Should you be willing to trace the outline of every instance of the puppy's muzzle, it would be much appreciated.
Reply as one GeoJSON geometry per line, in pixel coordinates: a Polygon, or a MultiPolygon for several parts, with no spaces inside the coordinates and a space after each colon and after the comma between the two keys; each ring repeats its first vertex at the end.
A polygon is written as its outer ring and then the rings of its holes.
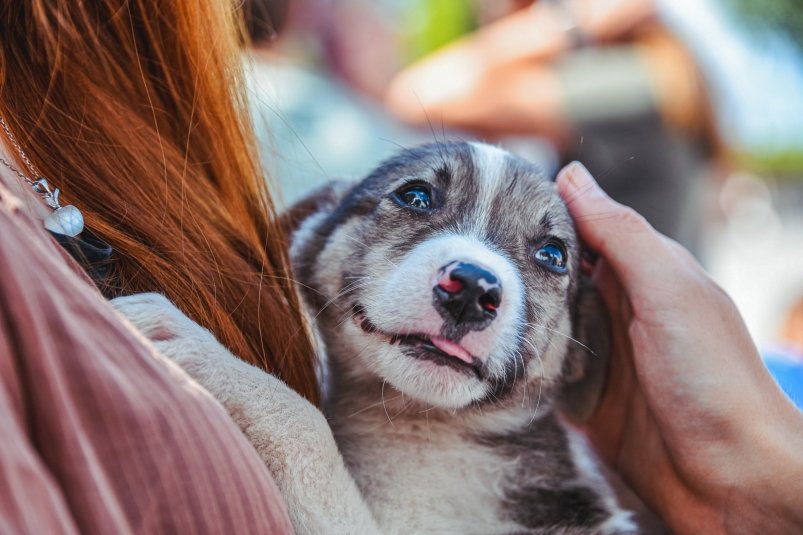
{"type": "Polygon", "coordinates": [[[467,330],[483,330],[497,315],[497,311],[502,301],[502,288],[498,277],[486,268],[468,262],[454,261],[440,268],[433,291],[435,307],[445,322],[455,327],[462,327],[467,330]]]}

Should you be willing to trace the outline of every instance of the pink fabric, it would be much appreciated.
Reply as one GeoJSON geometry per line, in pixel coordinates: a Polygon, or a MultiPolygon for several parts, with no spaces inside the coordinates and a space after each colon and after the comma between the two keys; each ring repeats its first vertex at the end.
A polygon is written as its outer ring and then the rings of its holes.
{"type": "Polygon", "coordinates": [[[117,317],[77,266],[29,215],[19,208],[19,201],[0,183],[0,450],[0,533],[287,533],[292,532],[281,497],[263,462],[216,401],[202,389],[158,355],[117,317]]]}

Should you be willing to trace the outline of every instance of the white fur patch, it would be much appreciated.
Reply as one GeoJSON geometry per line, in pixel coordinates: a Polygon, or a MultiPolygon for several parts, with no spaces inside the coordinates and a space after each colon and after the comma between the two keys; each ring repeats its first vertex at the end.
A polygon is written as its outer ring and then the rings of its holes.
{"type": "Polygon", "coordinates": [[[470,142],[473,154],[473,161],[479,182],[479,191],[476,210],[477,218],[475,224],[476,231],[480,232],[493,222],[490,221],[491,206],[497,194],[499,186],[502,182],[502,174],[505,168],[505,160],[509,157],[509,153],[498,147],[476,142],[470,142]]]}
{"type": "Polygon", "coordinates": [[[604,503],[607,510],[611,512],[611,516],[604,523],[599,526],[599,534],[614,534],[637,533],[638,529],[632,518],[632,513],[619,507],[612,490],[594,462],[595,458],[584,437],[571,429],[567,429],[570,449],[578,474],[578,480],[584,484],[595,490],[604,503]]]}
{"type": "MultiPolygon", "coordinates": [[[[503,374],[508,360],[513,357],[524,314],[523,283],[512,262],[475,238],[445,232],[416,245],[399,263],[383,268],[384,274],[366,289],[364,305],[368,319],[382,331],[387,333],[439,335],[444,321],[433,305],[433,290],[440,269],[447,264],[457,261],[479,265],[491,271],[500,281],[503,296],[495,318],[488,327],[480,331],[471,331],[460,340],[460,344],[474,356],[485,363],[491,373],[503,374]]],[[[405,393],[428,402],[450,407],[462,407],[486,395],[489,387],[476,379],[436,365],[411,359],[396,348],[389,347],[390,351],[384,349],[372,360],[379,374],[405,393]]]]}

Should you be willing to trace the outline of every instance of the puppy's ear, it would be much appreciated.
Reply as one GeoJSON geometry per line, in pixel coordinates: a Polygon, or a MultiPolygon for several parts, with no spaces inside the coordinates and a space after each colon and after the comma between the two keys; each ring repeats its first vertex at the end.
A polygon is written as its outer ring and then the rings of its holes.
{"type": "Polygon", "coordinates": [[[610,355],[610,343],[608,315],[600,297],[590,280],[581,275],[572,312],[572,336],[576,341],[569,341],[569,347],[563,370],[563,385],[558,400],[561,411],[574,423],[581,424],[588,420],[594,412],[604,389],[610,355]]]}
{"type": "Polygon", "coordinates": [[[353,183],[346,181],[331,181],[314,190],[280,214],[280,223],[286,236],[290,237],[298,230],[306,219],[315,214],[331,212],[340,202],[343,197],[352,187],[353,183]]]}

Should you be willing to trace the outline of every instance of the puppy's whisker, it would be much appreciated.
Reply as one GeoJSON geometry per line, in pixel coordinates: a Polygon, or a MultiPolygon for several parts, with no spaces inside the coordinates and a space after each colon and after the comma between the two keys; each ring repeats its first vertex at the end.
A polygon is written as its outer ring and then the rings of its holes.
{"type": "Polygon", "coordinates": [[[415,401],[413,400],[405,401],[403,392],[401,395],[402,401],[401,406],[399,410],[395,415],[394,413],[394,418],[396,418],[403,414],[410,406],[414,405],[415,401]]]}
{"type": "Polygon", "coordinates": [[[387,409],[387,408],[384,396],[384,391],[387,380],[383,380],[382,382],[381,393],[381,399],[382,403],[388,422],[390,422],[391,426],[395,427],[387,409]]]}
{"type": "Polygon", "coordinates": [[[317,312],[313,318],[313,319],[317,319],[330,305],[334,304],[340,298],[346,295],[351,292],[366,286],[372,281],[369,280],[367,281],[358,281],[349,285],[327,301],[317,312]]]}
{"type": "MultiPolygon", "coordinates": [[[[364,242],[344,232],[343,231],[342,235],[347,238],[361,245],[364,245],[364,242]]],[[[397,267],[395,263],[390,260],[385,254],[381,254],[381,255],[386,262],[390,265],[394,267],[397,267]]]]}
{"type": "Polygon", "coordinates": [[[343,316],[337,323],[337,327],[341,327],[347,322],[354,319],[358,314],[358,313],[353,311],[346,311],[343,316]]]}
{"type": "MultiPolygon", "coordinates": [[[[340,327],[347,322],[355,319],[361,312],[355,311],[352,307],[345,310],[341,309],[342,315],[337,321],[337,326],[340,327]]],[[[372,300],[363,300],[362,303],[367,306],[372,306],[372,300]]],[[[357,355],[350,357],[347,361],[353,360],[357,355]]]]}
{"type": "Polygon", "coordinates": [[[326,294],[311,286],[304,283],[298,279],[294,277],[281,276],[263,273],[260,273],[260,281],[267,280],[283,281],[287,281],[302,288],[309,290],[323,297],[326,297],[326,294]]]}
{"type": "MultiPolygon", "coordinates": [[[[348,415],[347,414],[347,418],[351,418],[364,412],[378,406],[383,405],[384,400],[382,400],[368,405],[348,415]]],[[[403,398],[403,393],[388,399],[388,401],[394,401],[400,398],[403,398]]]]}
{"type": "Polygon", "coordinates": [[[529,422],[527,426],[531,425],[535,418],[539,409],[543,390],[543,383],[545,376],[545,370],[543,360],[538,350],[533,343],[526,339],[523,340],[532,348],[541,368],[540,379],[538,382],[539,387],[537,400],[536,405],[532,417],[529,422]]]}
{"type": "MultiPolygon", "coordinates": [[[[519,367],[513,364],[513,369],[515,373],[513,375],[513,384],[515,385],[519,378],[519,367]]],[[[521,364],[521,369],[523,375],[527,369],[524,366],[524,360],[522,357],[521,364]]],[[[524,391],[526,395],[527,389],[527,381],[524,381],[524,391]]],[[[524,406],[524,396],[522,396],[521,405],[524,406]]],[[[521,356],[517,350],[516,353],[519,356],[521,356]]]]}
{"type": "Polygon", "coordinates": [[[578,340],[564,333],[546,326],[547,325],[532,323],[525,323],[525,325],[534,327],[538,328],[542,328],[555,334],[562,336],[570,341],[575,343],[579,345],[595,356],[598,356],[596,352],[586,345],[578,340]]]}
{"type": "MultiPolygon", "coordinates": [[[[522,409],[526,406],[527,388],[527,381],[525,380],[523,384],[522,404],[521,405],[522,409]]],[[[520,351],[515,351],[516,355],[520,360],[522,367],[522,371],[526,379],[526,367],[523,356],[520,351]]]]}
{"type": "Polygon", "coordinates": [[[394,145],[400,149],[405,150],[409,148],[395,141],[388,138],[380,137],[379,136],[378,140],[394,145]]]}
{"type": "Polygon", "coordinates": [[[425,417],[427,432],[427,439],[428,445],[432,445],[432,440],[430,423],[429,416],[429,410],[435,407],[431,407],[425,411],[425,417]]]}

